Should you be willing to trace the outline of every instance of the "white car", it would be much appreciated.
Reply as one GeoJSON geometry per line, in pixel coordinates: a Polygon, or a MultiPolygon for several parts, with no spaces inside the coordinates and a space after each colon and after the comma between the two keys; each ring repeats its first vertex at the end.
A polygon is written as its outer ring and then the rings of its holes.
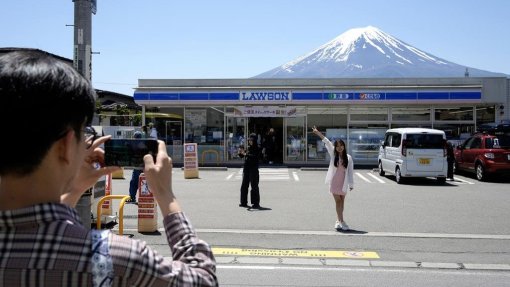
{"type": "Polygon", "coordinates": [[[446,136],[444,131],[434,129],[416,128],[395,128],[386,131],[384,141],[381,145],[378,157],[379,173],[382,177],[387,173],[395,175],[396,181],[399,184],[403,182],[404,178],[413,177],[436,177],[440,183],[445,183],[447,174],[447,151],[446,136]]]}

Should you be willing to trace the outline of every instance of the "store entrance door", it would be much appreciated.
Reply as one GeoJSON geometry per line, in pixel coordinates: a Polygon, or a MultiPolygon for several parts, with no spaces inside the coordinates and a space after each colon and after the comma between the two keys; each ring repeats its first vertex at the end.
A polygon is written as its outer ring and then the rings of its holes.
{"type": "Polygon", "coordinates": [[[283,118],[279,117],[250,117],[248,121],[248,134],[255,133],[258,137],[258,143],[261,149],[265,147],[265,155],[261,153],[261,162],[265,164],[283,164],[283,118]],[[273,135],[269,134],[271,127],[273,130],[273,135]]]}

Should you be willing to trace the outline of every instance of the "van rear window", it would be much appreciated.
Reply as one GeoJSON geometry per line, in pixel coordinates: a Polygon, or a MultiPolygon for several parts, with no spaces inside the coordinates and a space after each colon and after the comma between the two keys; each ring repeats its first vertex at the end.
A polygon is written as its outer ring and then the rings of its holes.
{"type": "Polygon", "coordinates": [[[407,134],[406,143],[406,148],[433,149],[444,149],[444,143],[443,136],[439,134],[407,134]]]}

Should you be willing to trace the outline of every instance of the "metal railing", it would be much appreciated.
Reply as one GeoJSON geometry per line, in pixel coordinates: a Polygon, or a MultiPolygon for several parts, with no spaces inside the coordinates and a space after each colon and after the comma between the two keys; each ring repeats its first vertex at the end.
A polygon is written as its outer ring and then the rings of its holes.
{"type": "Polygon", "coordinates": [[[119,207],[119,235],[123,235],[123,210],[125,203],[131,197],[128,195],[106,195],[101,198],[98,202],[97,207],[97,218],[96,227],[98,230],[101,229],[101,218],[102,204],[105,200],[114,199],[121,199],[119,207]]]}

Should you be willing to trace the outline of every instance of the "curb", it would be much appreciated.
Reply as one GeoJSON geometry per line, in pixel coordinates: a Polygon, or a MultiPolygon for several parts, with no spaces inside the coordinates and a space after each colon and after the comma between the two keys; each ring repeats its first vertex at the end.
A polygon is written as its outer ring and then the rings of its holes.
{"type": "Polygon", "coordinates": [[[302,266],[325,267],[363,267],[386,268],[402,268],[456,270],[468,270],[499,271],[510,271],[510,264],[488,264],[466,263],[431,262],[394,261],[359,260],[351,259],[319,259],[271,257],[243,257],[221,256],[215,256],[218,266],[245,265],[259,265],[282,266],[302,266]]]}

